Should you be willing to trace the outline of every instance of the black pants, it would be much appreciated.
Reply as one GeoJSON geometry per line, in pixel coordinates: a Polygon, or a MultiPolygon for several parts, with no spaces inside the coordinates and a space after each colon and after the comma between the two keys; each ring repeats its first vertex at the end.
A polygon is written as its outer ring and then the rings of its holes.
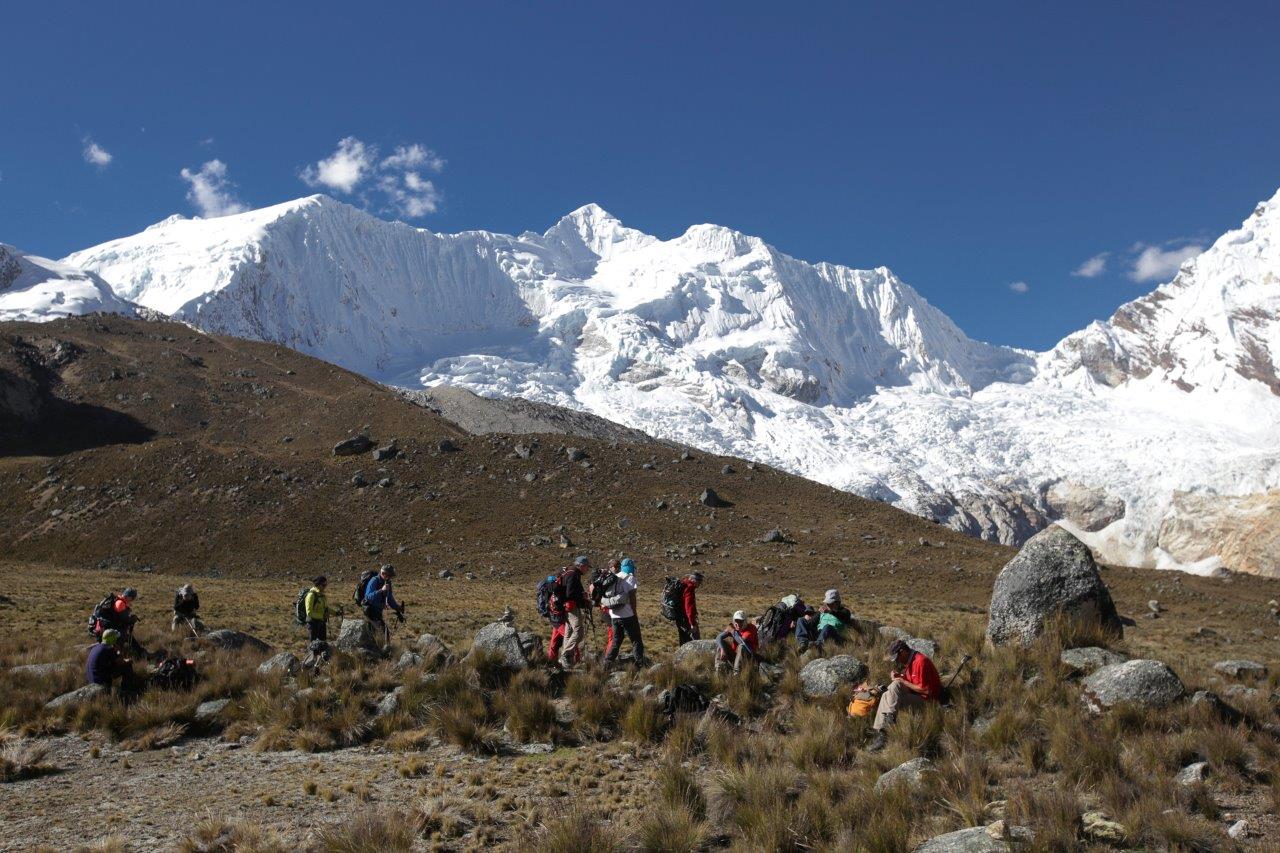
{"type": "Polygon", "coordinates": [[[385,647],[390,646],[390,629],[384,618],[384,611],[368,605],[366,605],[363,610],[367,620],[370,621],[376,633],[381,639],[381,644],[385,647]]]}
{"type": "Polygon", "coordinates": [[[310,620],[307,622],[308,638],[310,642],[327,642],[327,622],[323,620],[310,620]]]}
{"type": "Polygon", "coordinates": [[[613,634],[611,643],[606,651],[605,660],[612,661],[616,659],[624,632],[632,644],[635,661],[641,661],[645,659],[643,641],[641,635],[640,624],[637,616],[633,615],[620,619],[614,617],[611,621],[613,634]]]}
{"type": "Polygon", "coordinates": [[[699,632],[695,629],[683,618],[678,617],[675,621],[678,635],[678,645],[682,645],[693,640],[700,639],[699,632]]]}

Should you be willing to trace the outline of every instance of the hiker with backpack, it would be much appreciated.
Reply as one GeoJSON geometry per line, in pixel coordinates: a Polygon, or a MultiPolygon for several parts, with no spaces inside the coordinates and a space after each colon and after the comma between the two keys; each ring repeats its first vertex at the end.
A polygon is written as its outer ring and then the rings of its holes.
{"type": "Polygon", "coordinates": [[[664,586],[661,610],[663,617],[674,622],[677,629],[677,646],[682,645],[690,641],[700,639],[700,631],[697,612],[696,591],[703,582],[703,576],[700,571],[681,578],[667,578],[664,586]]]}
{"type": "Polygon", "coordinates": [[[122,645],[127,644],[134,654],[143,657],[149,657],[148,653],[134,637],[134,627],[140,618],[132,612],[132,606],[138,596],[137,590],[127,586],[120,594],[110,593],[96,606],[89,619],[89,634],[100,642],[105,630],[116,630],[122,645]]]}
{"type": "Polygon", "coordinates": [[[178,589],[175,594],[173,606],[173,615],[170,629],[172,633],[185,624],[196,639],[205,632],[205,625],[198,615],[200,604],[199,597],[192,584],[188,583],[178,589]]]}
{"type": "Polygon", "coordinates": [[[134,673],[131,661],[125,657],[121,647],[122,635],[117,629],[109,628],[103,631],[99,641],[90,648],[86,664],[86,683],[100,685],[109,689],[117,685],[119,694],[123,696],[137,689],[137,679],[134,673]]]}
{"type": "Polygon", "coordinates": [[[733,675],[739,675],[744,660],[751,661],[755,659],[759,649],[759,638],[757,626],[748,619],[744,611],[738,610],[733,614],[731,624],[716,637],[717,646],[714,669],[717,674],[721,672],[726,662],[732,662],[733,675]]]}
{"type": "Polygon", "coordinates": [[[327,586],[327,576],[321,575],[314,578],[312,587],[303,591],[295,604],[295,620],[307,628],[309,653],[303,665],[309,667],[315,667],[327,661],[330,656],[330,648],[327,642],[327,625],[330,614],[325,593],[327,586]]]}
{"type": "Polygon", "coordinates": [[[389,653],[391,645],[390,630],[384,618],[384,613],[387,608],[392,609],[400,622],[404,622],[404,607],[395,599],[392,588],[392,580],[395,575],[394,567],[388,564],[383,564],[378,572],[365,582],[363,595],[360,599],[364,614],[382,640],[383,654],[389,653]]]}
{"type": "Polygon", "coordinates": [[[580,661],[585,637],[586,621],[589,616],[590,603],[582,581],[582,573],[591,570],[591,564],[587,556],[578,556],[573,564],[562,571],[560,577],[563,588],[566,626],[564,643],[559,662],[562,668],[569,669],[580,661]]]}
{"type": "Polygon", "coordinates": [[[561,648],[566,636],[566,614],[563,589],[558,574],[552,574],[538,584],[537,591],[537,608],[539,613],[547,619],[552,628],[547,655],[548,662],[553,665],[558,661],[561,648]]]}
{"type": "Polygon", "coordinates": [[[872,726],[873,736],[867,747],[868,751],[877,752],[884,748],[887,740],[886,729],[894,724],[899,708],[919,707],[931,702],[939,702],[943,691],[941,679],[934,664],[929,657],[911,648],[904,640],[898,639],[891,644],[885,659],[893,663],[894,669],[891,674],[891,681],[880,694],[875,719],[872,726]]]}
{"type": "Polygon", "coordinates": [[[603,618],[606,630],[605,646],[606,650],[613,644],[615,633],[614,625],[607,606],[603,603],[603,599],[609,595],[617,581],[622,564],[617,558],[610,560],[607,569],[597,571],[587,589],[587,593],[594,606],[598,607],[603,618]]]}
{"type": "Polygon", "coordinates": [[[608,610],[612,630],[604,659],[606,666],[611,665],[615,662],[620,648],[623,634],[631,641],[635,665],[643,665],[646,661],[636,605],[637,583],[635,576],[635,563],[630,557],[622,560],[616,578],[608,595],[600,601],[608,610]]]}

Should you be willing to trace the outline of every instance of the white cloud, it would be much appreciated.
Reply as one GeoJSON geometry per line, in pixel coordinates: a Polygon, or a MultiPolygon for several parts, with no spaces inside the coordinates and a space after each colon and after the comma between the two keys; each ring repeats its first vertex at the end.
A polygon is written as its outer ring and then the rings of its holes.
{"type": "MultiPolygon", "coordinates": [[[[418,218],[436,212],[442,199],[442,194],[432,181],[423,177],[423,172],[441,172],[445,164],[444,159],[430,149],[418,143],[397,146],[391,154],[380,160],[378,146],[364,142],[352,136],[341,140],[333,155],[301,170],[300,178],[310,186],[327,188],[350,195],[372,180],[372,189],[383,197],[383,205],[405,218],[418,218]]],[[[368,194],[362,191],[356,196],[365,206],[371,203],[368,194]]]]}
{"type": "Polygon", "coordinates": [[[183,167],[179,175],[190,185],[186,196],[203,218],[214,218],[242,212],[249,209],[235,197],[232,184],[227,180],[227,165],[220,160],[215,159],[204,163],[197,172],[183,167]]]}
{"type": "Polygon", "coordinates": [[[385,174],[378,179],[378,187],[386,196],[389,202],[400,215],[409,218],[417,218],[436,212],[442,196],[432,181],[423,179],[418,172],[409,171],[400,176],[385,174]]]}
{"type": "Polygon", "coordinates": [[[378,168],[386,170],[409,169],[423,168],[438,173],[444,168],[445,161],[434,152],[421,145],[416,143],[409,146],[397,146],[393,154],[385,158],[378,168]]]}
{"type": "Polygon", "coordinates": [[[1102,252],[1088,259],[1079,265],[1071,274],[1073,276],[1087,278],[1095,278],[1103,274],[1106,270],[1109,252],[1102,252]]]}
{"type": "Polygon", "coordinates": [[[1170,279],[1177,273],[1182,263],[1200,254],[1205,249],[1200,244],[1194,244],[1156,246],[1138,243],[1133,248],[1138,254],[1134,259],[1128,275],[1131,280],[1139,282],[1162,281],[1170,279]]]}
{"type": "Polygon", "coordinates": [[[111,154],[89,137],[87,135],[83,140],[83,157],[85,162],[102,169],[109,165],[113,159],[113,155],[111,154]]]}
{"type": "Polygon", "coordinates": [[[1012,292],[1019,294],[1025,294],[1029,292],[1030,286],[1024,281],[1014,281],[1009,284],[1008,287],[1012,292]]]}
{"type": "Polygon", "coordinates": [[[339,142],[337,150],[331,156],[304,168],[301,173],[302,180],[311,187],[321,186],[347,194],[351,193],[372,171],[377,160],[377,150],[375,146],[369,146],[354,137],[346,137],[339,142]]]}

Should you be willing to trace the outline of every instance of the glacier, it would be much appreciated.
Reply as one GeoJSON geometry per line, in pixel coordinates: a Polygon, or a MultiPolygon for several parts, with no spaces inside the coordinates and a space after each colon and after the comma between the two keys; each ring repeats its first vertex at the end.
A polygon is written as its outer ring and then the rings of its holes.
{"type": "Polygon", "coordinates": [[[630,228],[594,204],[573,211],[542,234],[438,233],[378,218],[322,195],[218,219],[170,218],[140,233],[74,253],[64,263],[100,276],[123,298],[211,331],[279,342],[390,384],[413,388],[454,385],[488,396],[516,396],[587,411],[656,436],[762,462],[914,512],[972,534],[1014,545],[1051,522],[1065,524],[1110,562],[1207,572],[1224,567],[1267,574],[1280,572],[1272,528],[1280,508],[1280,385],[1273,356],[1280,350],[1280,202],[1279,193],[1183,268],[1175,279],[1042,353],[976,342],[887,268],[863,270],[793,258],[755,237],[714,225],[697,225],[666,241],[630,228]]]}
{"type": "Polygon", "coordinates": [[[136,307],[118,296],[109,285],[98,276],[59,262],[29,254],[0,242],[0,321],[44,322],[62,317],[104,312],[135,316],[136,307]]]}

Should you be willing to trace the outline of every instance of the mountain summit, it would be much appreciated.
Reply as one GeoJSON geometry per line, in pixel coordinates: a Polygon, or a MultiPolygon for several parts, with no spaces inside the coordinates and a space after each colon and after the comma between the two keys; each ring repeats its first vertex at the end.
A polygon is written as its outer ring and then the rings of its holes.
{"type": "Polygon", "coordinates": [[[1224,564],[1253,571],[1275,571],[1276,557],[1255,530],[1280,484],[1280,386],[1276,379],[1280,203],[1272,199],[1164,286],[1041,354],[976,342],[887,268],[863,270],[791,258],[758,238],[715,225],[697,225],[667,241],[633,230],[595,204],[578,208],[541,234],[504,235],[478,231],[447,235],[381,220],[321,195],[215,220],[168,220],[139,234],[76,253],[66,260],[102,276],[119,294],[207,330],[279,342],[387,382],[412,387],[455,385],[489,396],[517,396],[588,411],[657,436],[763,462],[890,503],[973,534],[1015,544],[1052,521],[1063,523],[1114,562],[1208,570],[1224,564]]]}

